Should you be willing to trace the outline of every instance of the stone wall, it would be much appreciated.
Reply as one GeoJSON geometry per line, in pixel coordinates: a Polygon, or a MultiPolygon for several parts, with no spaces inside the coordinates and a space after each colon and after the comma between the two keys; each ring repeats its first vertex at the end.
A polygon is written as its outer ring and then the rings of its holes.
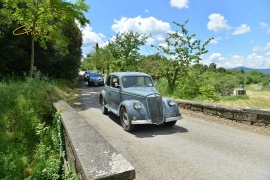
{"type": "Polygon", "coordinates": [[[89,123],[85,121],[81,115],[67,103],[61,100],[52,102],[56,110],[61,112],[61,120],[63,124],[67,158],[68,162],[72,168],[73,173],[77,175],[77,179],[84,180],[96,179],[109,180],[130,180],[135,179],[135,170],[130,163],[109,144],[89,123]]]}
{"type": "Polygon", "coordinates": [[[193,111],[197,111],[227,119],[233,120],[239,122],[248,124],[252,125],[265,126],[270,126],[270,109],[261,109],[245,107],[237,107],[221,105],[216,104],[212,103],[207,103],[197,102],[185,100],[177,100],[176,102],[178,103],[180,108],[188,109],[193,111]]]}

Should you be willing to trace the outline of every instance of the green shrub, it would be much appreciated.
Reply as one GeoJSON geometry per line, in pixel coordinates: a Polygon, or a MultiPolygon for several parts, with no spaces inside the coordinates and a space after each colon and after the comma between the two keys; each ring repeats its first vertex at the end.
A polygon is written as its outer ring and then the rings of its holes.
{"type": "Polygon", "coordinates": [[[58,179],[61,175],[61,159],[59,149],[59,133],[53,120],[54,108],[53,108],[48,94],[55,94],[57,97],[55,82],[50,80],[46,76],[42,76],[40,73],[36,73],[33,79],[20,80],[18,79],[7,79],[0,82],[0,155],[0,179],[58,179]]]}
{"type": "Polygon", "coordinates": [[[208,84],[206,85],[205,85],[201,87],[200,88],[199,90],[203,96],[204,99],[207,100],[215,102],[219,102],[221,99],[221,98],[216,92],[215,94],[214,87],[212,85],[208,84]]]}

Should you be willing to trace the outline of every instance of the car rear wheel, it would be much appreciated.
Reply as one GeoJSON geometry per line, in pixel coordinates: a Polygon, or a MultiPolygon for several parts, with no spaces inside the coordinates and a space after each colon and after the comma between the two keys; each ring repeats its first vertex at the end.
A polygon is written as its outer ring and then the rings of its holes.
{"type": "Polygon", "coordinates": [[[107,114],[108,113],[108,109],[105,107],[105,103],[103,97],[101,99],[101,109],[103,114],[107,114]]]}
{"type": "Polygon", "coordinates": [[[135,126],[136,125],[131,124],[131,121],[129,120],[127,112],[125,108],[123,106],[120,110],[120,118],[121,124],[125,131],[126,131],[130,132],[134,130],[135,126]]]}
{"type": "Polygon", "coordinates": [[[175,125],[177,121],[171,121],[169,122],[164,122],[164,125],[168,127],[171,127],[175,125]]]}

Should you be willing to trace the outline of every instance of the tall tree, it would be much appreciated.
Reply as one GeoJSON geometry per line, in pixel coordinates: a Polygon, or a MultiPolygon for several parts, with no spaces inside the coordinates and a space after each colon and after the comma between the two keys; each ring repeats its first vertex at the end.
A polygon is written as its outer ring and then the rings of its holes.
{"type": "Polygon", "coordinates": [[[114,63],[120,67],[120,71],[137,71],[138,69],[137,65],[137,61],[139,58],[140,54],[138,53],[139,49],[139,47],[145,45],[146,41],[150,35],[146,35],[143,33],[134,32],[130,30],[131,31],[120,33],[118,32],[114,41],[110,43],[110,47],[113,56],[116,61],[114,63]]]}
{"type": "Polygon", "coordinates": [[[170,33],[168,33],[165,39],[166,46],[156,46],[158,50],[165,54],[169,59],[165,65],[164,63],[163,72],[164,76],[166,77],[171,91],[174,91],[176,84],[177,79],[183,76],[187,76],[188,68],[191,63],[199,63],[201,60],[200,56],[209,52],[204,47],[214,38],[207,39],[201,46],[201,40],[195,38],[196,34],[188,35],[188,30],[184,26],[188,23],[187,19],[184,24],[180,24],[175,22],[172,22],[181,28],[181,34],[177,31],[170,33]]]}
{"type": "Polygon", "coordinates": [[[69,40],[64,36],[61,28],[63,23],[72,21],[77,20],[81,25],[85,25],[90,22],[85,17],[83,13],[87,11],[89,7],[84,3],[84,0],[79,0],[75,3],[68,2],[61,0],[16,0],[12,1],[8,0],[3,0],[4,7],[2,10],[1,15],[11,22],[16,22],[21,25],[13,31],[13,35],[22,35],[31,36],[31,59],[29,77],[32,77],[34,66],[35,46],[35,42],[39,42],[42,46],[42,47],[46,48],[46,41],[53,41],[58,49],[63,53],[67,53],[66,47],[69,40]]]}

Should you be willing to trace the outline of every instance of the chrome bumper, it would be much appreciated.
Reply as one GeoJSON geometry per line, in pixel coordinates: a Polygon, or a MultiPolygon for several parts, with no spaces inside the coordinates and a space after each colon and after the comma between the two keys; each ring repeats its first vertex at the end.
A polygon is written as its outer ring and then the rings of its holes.
{"type": "MultiPolygon", "coordinates": [[[[132,120],[131,123],[132,124],[152,124],[154,123],[150,120],[152,119],[149,119],[145,120],[135,120],[137,121],[132,120]]],[[[168,122],[182,119],[184,117],[180,116],[175,116],[177,117],[171,117],[165,118],[165,122],[168,122]]]]}
{"type": "Polygon", "coordinates": [[[175,116],[177,117],[171,117],[165,118],[165,122],[168,122],[182,119],[184,117],[180,116],[175,116]]]}

